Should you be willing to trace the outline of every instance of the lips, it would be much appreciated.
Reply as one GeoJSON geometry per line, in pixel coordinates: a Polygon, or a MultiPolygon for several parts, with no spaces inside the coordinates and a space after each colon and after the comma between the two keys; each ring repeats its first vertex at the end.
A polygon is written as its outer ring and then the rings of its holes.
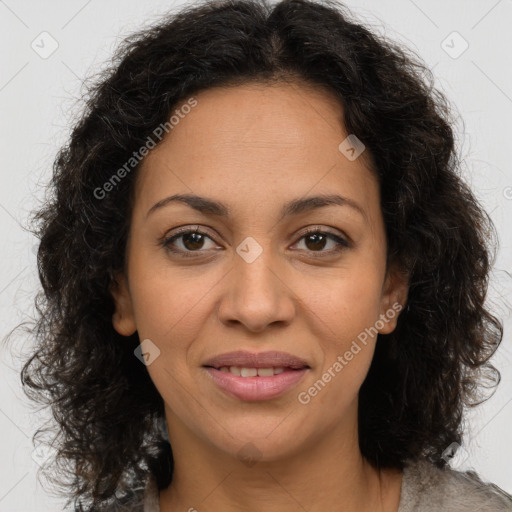
{"type": "Polygon", "coordinates": [[[305,360],[285,352],[271,351],[256,353],[245,351],[237,351],[218,355],[208,360],[203,366],[218,369],[225,367],[252,368],[289,368],[295,370],[309,368],[309,366],[305,360]]]}
{"type": "Polygon", "coordinates": [[[277,398],[283,395],[298,385],[309,370],[305,368],[293,370],[289,368],[281,373],[276,375],[265,377],[258,376],[250,377],[244,377],[235,375],[230,372],[223,372],[211,367],[206,367],[205,372],[216,386],[228,395],[242,401],[262,401],[277,398]]]}
{"type": "Polygon", "coordinates": [[[302,359],[287,353],[274,351],[258,353],[253,353],[245,351],[240,351],[223,354],[210,359],[202,366],[216,386],[229,395],[243,401],[259,401],[273,399],[283,395],[297,385],[304,377],[310,368],[306,361],[302,359]]]}

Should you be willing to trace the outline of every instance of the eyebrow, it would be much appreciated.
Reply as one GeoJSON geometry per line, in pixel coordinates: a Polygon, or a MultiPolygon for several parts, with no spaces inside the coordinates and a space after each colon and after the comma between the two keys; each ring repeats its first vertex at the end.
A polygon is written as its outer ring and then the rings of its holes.
{"type": "MultiPolygon", "coordinates": [[[[367,214],[360,205],[351,199],[335,194],[323,194],[320,195],[292,200],[284,205],[281,210],[279,220],[281,220],[287,216],[297,215],[315,209],[332,205],[347,206],[358,212],[368,222],[367,214]]],[[[213,215],[227,218],[230,214],[230,210],[228,206],[220,202],[210,199],[192,194],[176,194],[165,198],[157,202],[147,212],[146,217],[158,210],[176,202],[185,204],[199,212],[208,215],[213,215]]]]}

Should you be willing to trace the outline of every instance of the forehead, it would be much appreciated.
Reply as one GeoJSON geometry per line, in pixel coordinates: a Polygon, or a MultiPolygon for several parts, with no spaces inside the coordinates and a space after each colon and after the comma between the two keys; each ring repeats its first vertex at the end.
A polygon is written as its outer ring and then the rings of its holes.
{"type": "MultiPolygon", "coordinates": [[[[362,202],[374,202],[371,187],[375,187],[374,178],[365,163],[366,157],[350,161],[340,152],[339,145],[348,136],[343,125],[343,110],[341,102],[328,90],[299,82],[271,84],[252,83],[234,87],[218,87],[202,91],[194,95],[197,105],[180,116],[179,120],[156,148],[145,158],[138,178],[137,191],[138,201],[146,210],[163,197],[177,192],[247,200],[255,204],[268,204],[271,198],[286,195],[297,197],[306,195],[309,191],[317,193],[341,192],[362,202]]],[[[172,112],[181,108],[178,104],[172,112]]]]}
{"type": "MultiPolygon", "coordinates": [[[[234,87],[218,87],[202,91],[195,96],[198,105],[179,122],[179,126],[175,126],[167,138],[170,144],[174,138],[174,146],[185,144],[190,137],[195,138],[199,134],[204,146],[208,146],[209,153],[217,147],[220,153],[225,154],[227,146],[232,154],[244,153],[252,149],[255,154],[260,148],[260,153],[268,153],[272,148],[287,147],[307,150],[311,148],[308,140],[317,145],[320,137],[333,137],[336,142],[343,133],[342,119],[343,111],[341,104],[332,93],[322,88],[317,88],[301,83],[282,82],[275,84],[267,84],[251,83],[234,87]]],[[[201,145],[195,148],[197,153],[201,153],[201,145]]],[[[325,140],[325,144],[329,144],[330,140],[325,140]]]]}

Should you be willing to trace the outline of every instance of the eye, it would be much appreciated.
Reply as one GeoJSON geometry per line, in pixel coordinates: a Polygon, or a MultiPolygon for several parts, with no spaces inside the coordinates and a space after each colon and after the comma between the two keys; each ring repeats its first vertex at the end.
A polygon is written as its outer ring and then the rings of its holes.
{"type": "MultiPolygon", "coordinates": [[[[177,233],[169,237],[163,239],[161,243],[167,250],[186,257],[194,255],[186,253],[199,252],[203,252],[199,249],[204,249],[206,238],[213,242],[212,238],[207,233],[203,232],[197,228],[195,229],[184,229],[177,233]],[[175,246],[175,241],[180,241],[176,244],[175,246]]],[[[210,248],[216,248],[215,243],[214,245],[210,248]]]]}
{"type": "MultiPolygon", "coordinates": [[[[169,237],[162,239],[161,243],[167,250],[179,256],[190,257],[196,256],[192,253],[200,253],[202,249],[211,249],[217,247],[210,236],[197,228],[195,229],[185,228],[169,237]],[[205,240],[212,241],[213,247],[205,247],[205,240]]],[[[308,229],[300,238],[296,245],[303,241],[305,245],[305,249],[299,249],[311,252],[331,255],[350,247],[350,243],[343,238],[335,234],[316,227],[308,229]],[[333,246],[329,250],[324,250],[330,241],[333,246]]]]}
{"type": "Polygon", "coordinates": [[[343,238],[335,234],[328,231],[323,231],[318,228],[309,228],[300,238],[298,244],[303,240],[307,251],[312,252],[318,252],[328,254],[336,253],[350,247],[349,242],[343,238]],[[331,249],[323,250],[330,240],[332,243],[331,249]]]}

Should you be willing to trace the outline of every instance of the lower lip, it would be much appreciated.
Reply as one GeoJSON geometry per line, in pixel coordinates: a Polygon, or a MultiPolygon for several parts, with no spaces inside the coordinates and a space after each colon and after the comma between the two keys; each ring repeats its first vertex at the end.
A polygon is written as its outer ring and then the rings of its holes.
{"type": "Polygon", "coordinates": [[[209,367],[205,368],[219,387],[227,393],[241,400],[250,401],[257,401],[268,400],[279,396],[283,394],[298,383],[306,373],[307,368],[296,370],[287,370],[277,375],[266,377],[243,377],[209,367]]]}

